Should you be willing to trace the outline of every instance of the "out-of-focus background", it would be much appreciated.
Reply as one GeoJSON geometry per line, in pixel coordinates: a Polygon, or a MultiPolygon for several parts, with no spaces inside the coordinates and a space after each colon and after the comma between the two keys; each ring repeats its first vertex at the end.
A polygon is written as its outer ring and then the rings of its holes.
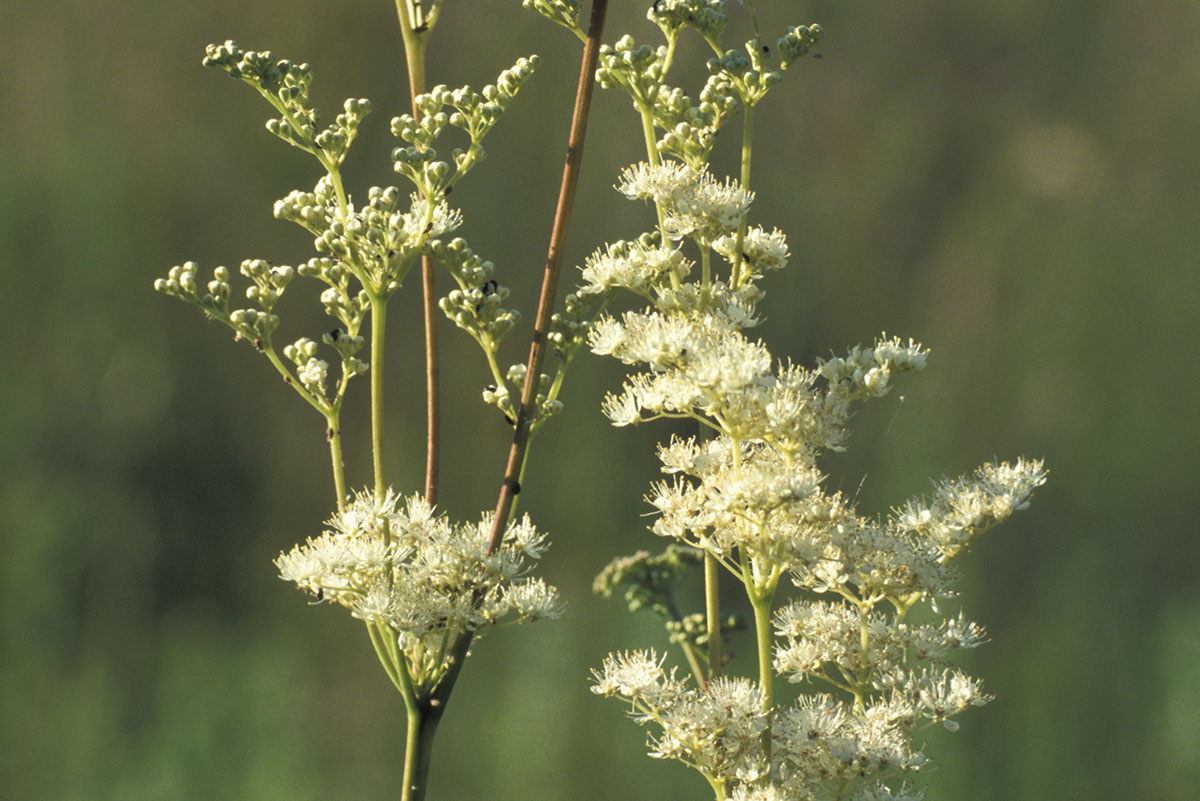
{"type": "MultiPolygon", "coordinates": [[[[850,450],[825,462],[830,482],[876,512],[991,458],[1045,457],[1053,475],[1029,509],[983,539],[963,561],[962,605],[993,637],[966,661],[998,700],[964,717],[959,733],[928,733],[930,798],[1189,801],[1200,784],[1200,376],[1196,346],[1200,328],[1200,5],[1186,0],[828,3],[755,2],[770,40],[790,24],[820,22],[827,32],[822,59],[798,63],[757,114],[754,219],[788,233],[793,265],[768,279],[761,334],[777,356],[806,362],[886,332],[916,337],[934,351],[928,370],[858,414],[850,450]]],[[[407,107],[400,39],[390,1],[107,2],[7,0],[0,9],[0,274],[4,370],[0,426],[0,798],[35,801],[396,798],[404,717],[360,627],[339,608],[315,607],[275,576],[271,558],[319,530],[333,502],[320,419],[280,383],[263,359],[192,309],[151,291],[152,280],[188,258],[208,269],[254,256],[294,264],[312,254],[307,234],[270,216],[272,201],[317,179],[316,164],[263,131],[269,107],[248,88],[199,65],[205,43],[229,39],[315,65],[314,100],[329,116],[346,97],[370,96],[376,108],[346,167],[352,192],[391,182],[387,120],[407,107]]],[[[642,497],[657,471],[653,445],[676,430],[665,424],[613,430],[598,412],[600,397],[621,384],[619,365],[586,354],[568,380],[566,413],[539,438],[521,502],[555,541],[542,572],[570,598],[564,620],[498,632],[477,643],[439,734],[430,799],[695,799],[710,793],[695,774],[644,756],[644,737],[616,704],[591,695],[586,676],[608,650],[662,645],[659,625],[591,594],[591,578],[612,556],[655,546],[642,497]]],[[[543,66],[488,141],[489,159],[455,191],[472,247],[494,262],[530,322],[550,224],[580,50],[572,36],[508,2],[448,0],[431,51],[431,82],[483,85],[521,54],[540,52],[543,66]]],[[[446,434],[443,505],[461,520],[493,506],[510,430],[478,397],[487,375],[475,346],[443,320],[446,434]]],[[[640,156],[642,137],[627,99],[607,91],[598,95],[568,258],[575,265],[603,242],[644,231],[649,212],[611,191],[618,170],[640,156]]],[[[406,492],[420,486],[423,447],[416,280],[394,311],[388,383],[391,477],[406,492]]],[[[607,36],[658,42],[642,1],[614,0],[607,36]]],[[[319,333],[327,324],[298,282],[288,295],[281,338],[319,333]]],[[[349,480],[368,481],[363,383],[347,414],[349,480]]],[[[746,8],[730,3],[732,44],[749,38],[746,8]]],[[[529,323],[511,337],[507,361],[524,361],[529,323]]],[[[692,42],[679,56],[700,80],[703,51],[692,42]]],[[[735,136],[725,135],[717,167],[733,173],[735,136]]]]}

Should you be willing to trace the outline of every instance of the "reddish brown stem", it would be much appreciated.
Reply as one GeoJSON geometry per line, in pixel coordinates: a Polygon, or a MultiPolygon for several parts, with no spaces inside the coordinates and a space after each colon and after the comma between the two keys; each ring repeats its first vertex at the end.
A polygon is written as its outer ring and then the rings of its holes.
{"type": "Polygon", "coordinates": [[[437,293],[435,281],[435,265],[431,255],[425,254],[422,260],[422,275],[426,360],[427,436],[427,447],[425,499],[431,506],[436,504],[437,498],[440,461],[440,417],[439,394],[440,390],[437,323],[437,293]]]}
{"type": "MultiPolygon", "coordinates": [[[[422,259],[423,316],[425,340],[427,434],[426,475],[424,494],[427,502],[432,505],[436,504],[440,461],[440,392],[437,320],[437,296],[434,259],[427,254],[422,259]]],[[[415,121],[420,121],[422,115],[416,98],[425,91],[425,63],[426,34],[417,34],[406,26],[407,19],[403,10],[399,9],[405,38],[412,115],[415,121]]]]}
{"type": "Polygon", "coordinates": [[[488,547],[489,554],[498,547],[514,500],[529,438],[539,380],[547,346],[547,337],[556,296],[565,243],[580,173],[588,117],[594,86],[594,79],[608,0],[594,0],[579,78],[565,164],[545,268],[538,309],[522,393],[504,478],[500,491],[488,547]]]}
{"type": "MultiPolygon", "coordinates": [[[[546,339],[562,256],[562,244],[565,239],[582,159],[583,145],[608,0],[593,0],[592,10],[581,68],[563,177],[547,261],[529,364],[511,450],[489,543],[489,554],[497,548],[513,499],[513,491],[528,440],[529,419],[536,386],[536,377],[543,361],[546,339]]],[[[450,668],[430,698],[428,714],[431,726],[435,726],[443,713],[473,639],[473,632],[467,631],[457,638],[452,650],[450,668]]]]}

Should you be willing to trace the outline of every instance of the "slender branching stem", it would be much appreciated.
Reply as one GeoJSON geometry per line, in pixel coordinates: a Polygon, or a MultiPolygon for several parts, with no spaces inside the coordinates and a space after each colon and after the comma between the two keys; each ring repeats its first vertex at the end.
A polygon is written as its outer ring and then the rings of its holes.
{"type": "Polygon", "coordinates": [[[407,708],[407,724],[405,758],[401,797],[402,801],[411,801],[424,796],[424,781],[418,782],[416,774],[419,761],[420,763],[419,749],[421,738],[422,711],[419,705],[415,704],[407,708]]]}
{"type": "MultiPolygon", "coordinates": [[[[428,254],[423,254],[422,261],[423,316],[425,343],[427,436],[426,441],[426,471],[424,492],[426,501],[432,505],[437,501],[440,464],[440,364],[437,328],[437,293],[434,259],[428,254]]],[[[429,18],[417,19],[413,4],[407,0],[397,0],[397,9],[405,47],[413,119],[419,122],[422,116],[416,98],[426,91],[426,52],[431,23],[429,18]]],[[[431,217],[436,198],[426,198],[428,213],[431,217]]]]}
{"type": "Polygon", "coordinates": [[[709,675],[712,679],[722,674],[722,660],[719,584],[719,565],[716,557],[706,551],[704,557],[707,640],[709,664],[709,675]]]}
{"type": "Polygon", "coordinates": [[[860,667],[854,692],[855,700],[855,711],[860,712],[864,709],[868,687],[868,681],[870,674],[870,640],[869,636],[870,630],[870,624],[869,613],[871,608],[869,602],[863,601],[858,604],[860,623],[860,667]]]}
{"type": "Polygon", "coordinates": [[[593,0],[592,9],[577,90],[561,187],[551,234],[535,326],[520,404],[515,422],[514,433],[489,540],[489,552],[494,551],[499,545],[519,483],[518,477],[521,471],[535,413],[536,392],[548,344],[547,336],[556,295],[564,248],[580,173],[588,118],[593,92],[600,45],[607,8],[607,0],[593,0]]]}
{"type": "Polygon", "coordinates": [[[648,104],[639,108],[647,154],[648,163],[652,166],[658,166],[661,160],[657,150],[657,141],[655,131],[652,110],[648,104]]]}
{"type": "Polygon", "coordinates": [[[386,328],[387,298],[372,293],[370,297],[371,310],[370,373],[370,401],[372,428],[372,451],[375,496],[382,498],[387,488],[383,457],[384,439],[383,401],[384,351],[386,328]]]}
{"type": "MultiPolygon", "coordinates": [[[[564,177],[554,224],[527,373],[507,467],[497,506],[489,549],[494,550],[506,525],[524,464],[536,396],[537,381],[544,358],[551,314],[562,260],[563,247],[578,180],[589,108],[608,0],[594,0],[570,135],[564,177]]],[[[396,676],[408,710],[408,721],[402,801],[422,801],[425,796],[433,738],[472,641],[472,633],[468,631],[458,635],[448,650],[448,667],[427,698],[417,698],[403,657],[393,653],[395,670],[388,673],[396,676]]],[[[412,4],[406,0],[397,0],[397,8],[412,70],[412,43],[423,45],[427,31],[415,30],[411,19],[412,4]]],[[[387,643],[381,643],[383,632],[377,632],[372,636],[378,650],[387,643]]],[[[382,334],[384,317],[373,318],[375,330],[382,334]]],[[[377,463],[377,481],[383,469],[377,463]]],[[[372,388],[376,377],[373,363],[372,388]]],[[[372,360],[376,359],[372,340],[372,360]]]]}
{"type": "Polygon", "coordinates": [[[772,638],[771,617],[772,593],[761,594],[755,589],[748,587],[749,595],[754,612],[759,674],[759,684],[764,696],[763,707],[764,711],[769,711],[772,706],[772,695],[773,675],[771,655],[772,638]]]}
{"type": "MultiPolygon", "coordinates": [[[[390,633],[378,624],[367,621],[366,626],[374,649],[383,669],[398,691],[405,695],[405,683],[401,679],[397,664],[392,653],[387,644],[387,639],[390,633]]],[[[409,697],[405,696],[406,705],[409,697]]],[[[408,687],[411,691],[411,683],[408,687]]]]}
{"type": "MultiPolygon", "coordinates": [[[[750,184],[753,124],[754,118],[754,106],[746,103],[743,121],[743,135],[741,153],[741,161],[740,180],[742,188],[748,191],[750,184]]],[[[730,283],[730,289],[737,289],[743,280],[742,269],[744,258],[744,245],[747,229],[747,213],[741,219],[738,226],[735,245],[735,256],[730,283]]]]}
{"type": "Polygon", "coordinates": [[[336,410],[326,415],[327,433],[335,491],[337,498],[337,509],[339,514],[345,511],[346,490],[345,485],[344,466],[341,441],[340,410],[336,410]]]}
{"type": "Polygon", "coordinates": [[[770,765],[772,745],[773,701],[773,674],[771,654],[772,639],[771,618],[771,610],[774,594],[773,590],[762,592],[747,583],[747,589],[754,612],[759,673],[759,685],[763,696],[762,709],[767,721],[767,726],[762,735],[762,744],[765,761],[770,765]]]}
{"type": "MultiPolygon", "coordinates": [[[[652,111],[649,105],[637,106],[641,119],[647,154],[648,163],[652,166],[657,166],[662,162],[657,150],[655,130],[652,111]]],[[[656,211],[661,240],[664,247],[668,242],[664,211],[660,204],[656,203],[656,211]]],[[[681,285],[681,280],[671,271],[670,278],[673,287],[678,289],[681,285]]]]}

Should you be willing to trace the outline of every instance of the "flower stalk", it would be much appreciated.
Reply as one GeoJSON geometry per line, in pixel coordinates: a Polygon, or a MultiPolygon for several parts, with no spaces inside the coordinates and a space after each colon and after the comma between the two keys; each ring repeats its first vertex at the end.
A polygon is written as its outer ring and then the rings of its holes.
{"type": "Polygon", "coordinates": [[[488,549],[494,550],[506,525],[520,488],[519,477],[522,473],[536,409],[535,404],[538,383],[549,342],[548,338],[562,264],[564,248],[573,210],[581,169],[597,64],[607,10],[607,0],[593,0],[578,80],[567,151],[539,298],[538,310],[519,404],[514,422],[514,432],[494,514],[488,549]]]}
{"type": "MultiPolygon", "coordinates": [[[[425,343],[426,417],[426,463],[424,496],[431,505],[437,503],[440,466],[440,367],[437,322],[436,264],[430,253],[424,253],[421,258],[422,298],[422,313],[425,343]]],[[[429,37],[440,10],[441,0],[437,0],[428,12],[421,14],[421,4],[406,0],[395,0],[405,50],[412,116],[419,123],[423,115],[417,100],[426,90],[426,57],[429,37]]]]}

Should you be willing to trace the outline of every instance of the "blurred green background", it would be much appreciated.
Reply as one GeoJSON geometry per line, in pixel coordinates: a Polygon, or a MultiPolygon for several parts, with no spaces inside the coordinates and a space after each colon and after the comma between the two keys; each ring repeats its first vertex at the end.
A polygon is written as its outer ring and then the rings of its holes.
{"type": "MultiPolygon", "coordinates": [[[[887,331],[919,339],[934,351],[928,370],[858,415],[850,451],[825,462],[831,482],[875,512],[992,457],[1044,456],[1053,474],[1031,507],[965,556],[961,601],[993,638],[968,661],[998,700],[963,718],[961,732],[929,734],[931,799],[1195,799],[1200,785],[1200,449],[1198,343],[1200,313],[1200,5],[1190,0],[972,0],[843,4],[758,1],[765,33],[817,20],[827,31],[823,60],[800,63],[758,112],[754,219],[789,234],[793,266],[768,280],[762,334],[776,355],[806,362],[887,331]]],[[[0,9],[0,283],[5,362],[0,428],[0,799],[32,801],[198,799],[380,799],[397,797],[404,718],[360,627],[338,608],[313,607],[275,576],[271,558],[319,529],[333,504],[321,424],[257,355],[191,309],[151,291],[152,280],[188,258],[208,269],[256,256],[295,264],[311,255],[307,234],[270,216],[273,200],[316,181],[315,164],[262,130],[269,109],[251,90],[199,65],[205,43],[229,39],[315,65],[314,101],[329,114],[347,97],[370,96],[376,109],[346,168],[354,193],[391,181],[387,119],[408,107],[394,6],[387,1],[6,2],[0,9]]],[[[430,799],[706,799],[704,782],[679,766],[650,760],[619,704],[589,694],[586,674],[611,649],[661,644],[658,626],[590,593],[591,578],[612,556],[655,545],[642,499],[669,425],[613,430],[597,411],[601,396],[620,385],[618,365],[586,355],[568,382],[566,411],[537,441],[522,503],[556,543],[542,570],[571,602],[563,621],[502,631],[477,643],[438,737],[430,799]]],[[[493,260],[531,321],[561,164],[579,50],[572,37],[510,1],[449,0],[432,44],[431,81],[481,86],[521,54],[540,52],[543,66],[489,140],[490,158],[455,192],[473,248],[493,260]]],[[[510,429],[478,399],[487,374],[474,344],[443,320],[447,389],[443,506],[462,519],[494,505],[510,429]]],[[[626,99],[598,95],[568,258],[575,265],[602,242],[643,231],[648,212],[611,191],[618,169],[638,158],[642,136],[626,99]]],[[[392,480],[408,492],[420,486],[423,446],[416,280],[396,303],[389,380],[392,480]]],[[[369,480],[362,385],[347,416],[349,479],[369,480]]],[[[656,41],[642,1],[614,0],[607,34],[656,41]]],[[[281,336],[313,335],[328,324],[295,287],[281,336]]],[[[745,9],[731,3],[733,44],[748,37],[745,9]]],[[[511,337],[508,361],[524,360],[528,326],[511,337]]],[[[726,134],[717,165],[733,172],[734,140],[726,134]]]]}

